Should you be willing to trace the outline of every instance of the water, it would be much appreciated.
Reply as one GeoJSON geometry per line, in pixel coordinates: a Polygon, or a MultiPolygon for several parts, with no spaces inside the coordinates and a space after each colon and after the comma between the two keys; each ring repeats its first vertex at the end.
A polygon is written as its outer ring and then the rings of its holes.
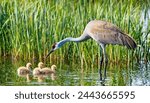
{"type": "Polygon", "coordinates": [[[143,10],[141,14],[140,23],[143,24],[142,31],[142,35],[143,33],[142,37],[142,41],[146,42],[144,43],[149,42],[150,35],[149,30],[148,26],[149,27],[150,13],[150,8],[146,10],[143,10]],[[146,40],[146,38],[147,38],[147,39],[146,40]]]}
{"type": "MultiPolygon", "coordinates": [[[[80,63],[72,65],[62,64],[61,65],[57,64],[56,79],[54,80],[50,77],[45,78],[42,82],[38,82],[37,79],[33,78],[32,78],[30,82],[27,82],[26,78],[20,77],[17,74],[17,69],[18,67],[26,64],[26,62],[25,61],[17,60],[6,59],[2,58],[4,59],[0,59],[0,85],[19,86],[23,85],[28,86],[36,85],[37,86],[43,85],[50,86],[82,86],[80,85],[87,86],[99,86],[103,85],[108,86],[148,86],[150,85],[150,62],[141,61],[138,63],[134,62],[130,63],[121,63],[117,64],[111,63],[108,64],[107,72],[107,76],[105,80],[106,81],[101,82],[99,79],[98,67],[88,68],[84,68],[80,63]]],[[[33,67],[36,67],[37,63],[35,63],[34,62],[33,67]]]]}

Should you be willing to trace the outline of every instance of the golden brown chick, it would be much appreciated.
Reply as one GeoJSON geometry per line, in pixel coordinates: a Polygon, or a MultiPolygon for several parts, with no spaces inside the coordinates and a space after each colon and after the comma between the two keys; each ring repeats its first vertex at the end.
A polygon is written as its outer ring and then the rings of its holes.
{"type": "Polygon", "coordinates": [[[39,62],[38,64],[38,68],[37,66],[33,71],[33,74],[36,78],[36,76],[41,74],[40,70],[44,67],[44,63],[43,62],[39,62]]]}
{"type": "Polygon", "coordinates": [[[40,70],[43,75],[49,75],[53,73],[55,73],[56,67],[57,69],[56,65],[52,65],[51,68],[47,67],[43,68],[40,70]]]}
{"type": "Polygon", "coordinates": [[[31,65],[31,63],[27,63],[25,68],[24,66],[20,67],[19,67],[17,71],[19,76],[27,76],[25,75],[30,74],[31,70],[32,63],[31,65]]]}

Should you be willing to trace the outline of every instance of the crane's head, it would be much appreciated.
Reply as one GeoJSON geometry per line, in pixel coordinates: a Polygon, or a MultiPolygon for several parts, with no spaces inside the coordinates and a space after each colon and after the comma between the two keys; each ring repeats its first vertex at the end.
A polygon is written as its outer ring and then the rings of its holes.
{"type": "Polygon", "coordinates": [[[47,55],[46,58],[53,52],[57,49],[61,47],[63,45],[68,41],[70,41],[71,38],[66,38],[58,42],[53,44],[52,47],[52,48],[47,55]]]}
{"type": "Polygon", "coordinates": [[[60,43],[54,43],[52,46],[52,48],[47,55],[46,58],[53,52],[60,47],[59,44],[60,43]]]}

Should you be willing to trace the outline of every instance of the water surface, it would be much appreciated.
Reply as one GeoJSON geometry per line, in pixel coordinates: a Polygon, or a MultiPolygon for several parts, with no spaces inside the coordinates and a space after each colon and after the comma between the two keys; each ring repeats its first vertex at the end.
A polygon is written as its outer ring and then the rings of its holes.
{"type": "MultiPolygon", "coordinates": [[[[101,82],[99,79],[99,69],[96,67],[90,68],[84,68],[80,63],[72,65],[63,64],[59,65],[57,63],[56,79],[54,80],[51,79],[51,77],[47,77],[42,81],[44,82],[38,82],[37,79],[33,78],[32,77],[31,82],[27,82],[26,79],[27,78],[19,77],[17,74],[17,69],[18,67],[26,64],[26,62],[24,61],[18,60],[20,61],[8,59],[0,59],[0,85],[19,86],[23,85],[28,86],[36,85],[37,86],[43,85],[52,86],[82,86],[80,85],[87,86],[99,86],[103,85],[110,86],[145,86],[150,85],[150,62],[141,61],[138,63],[135,62],[126,64],[127,63],[121,63],[117,64],[113,63],[109,63],[107,70],[107,76],[105,80],[106,81],[101,82]]],[[[33,67],[36,67],[37,63],[33,63],[33,67]]],[[[46,64],[49,65],[51,64],[46,64]]]]}

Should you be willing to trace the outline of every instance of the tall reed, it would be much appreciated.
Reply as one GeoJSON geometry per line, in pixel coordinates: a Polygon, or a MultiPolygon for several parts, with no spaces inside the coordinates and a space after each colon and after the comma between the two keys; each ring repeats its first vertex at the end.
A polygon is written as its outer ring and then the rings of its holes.
{"type": "MultiPolygon", "coordinates": [[[[83,0],[79,1],[61,0],[10,0],[2,0],[0,3],[0,54],[3,56],[11,55],[14,58],[18,58],[16,57],[27,59],[42,59],[47,53],[53,43],[63,39],[66,37],[77,37],[81,35],[84,29],[86,24],[91,20],[97,19],[111,22],[115,24],[126,33],[132,36],[136,41],[139,46],[135,52],[136,58],[141,58],[141,54],[148,56],[150,43],[148,36],[143,40],[142,37],[143,33],[142,32],[143,23],[140,23],[141,14],[144,9],[148,10],[149,6],[149,1],[143,1],[143,2],[135,0],[119,0],[121,1],[115,0],[83,0]],[[141,47],[144,48],[144,51],[141,50],[141,47]],[[146,39],[146,43],[142,44],[146,39]]],[[[69,61],[72,60],[74,63],[82,61],[85,65],[89,63],[93,65],[97,65],[99,61],[98,62],[99,51],[99,47],[94,41],[90,40],[79,44],[72,43],[68,43],[59,50],[58,50],[50,57],[50,61],[57,61],[59,62],[65,58],[68,63],[73,63],[69,61]]],[[[133,53],[124,49],[126,47],[114,46],[109,45],[107,49],[107,53],[109,57],[112,62],[117,62],[121,59],[123,60],[130,59],[130,57],[133,53]]],[[[150,33],[147,31],[147,35],[150,33]]]]}

